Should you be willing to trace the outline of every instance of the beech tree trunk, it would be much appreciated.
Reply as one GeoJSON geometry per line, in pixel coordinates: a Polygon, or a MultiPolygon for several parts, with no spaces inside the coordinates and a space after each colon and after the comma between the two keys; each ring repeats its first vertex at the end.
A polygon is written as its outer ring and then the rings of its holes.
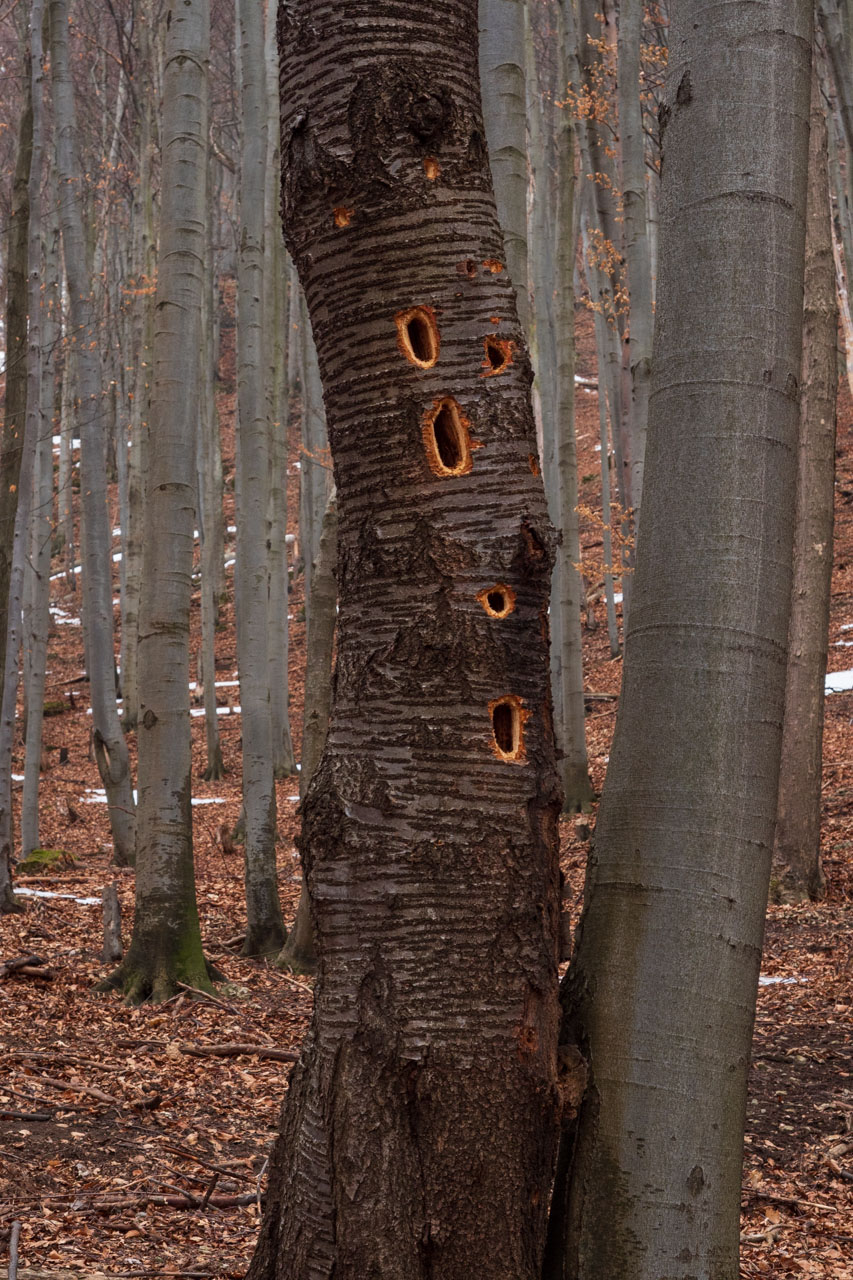
{"type": "Polygon", "coordinates": [[[827,657],[833,545],[838,319],[829,199],[826,124],[815,71],[812,87],[804,310],[804,336],[791,615],[785,706],[774,852],[774,898],[789,901],[821,898],[826,884],[820,860],[820,834],[824,692],[827,657]]]}
{"type": "Polygon", "coordinates": [[[811,0],[734,0],[724,6],[684,0],[673,8],[666,98],[658,303],[644,502],[620,707],[574,956],[563,989],[562,1052],[587,1059],[589,1078],[577,1124],[566,1129],[552,1211],[547,1280],[661,1280],[661,1276],[737,1280],[742,1146],[748,1068],[776,811],[789,616],[802,326],[802,295],[812,18],[811,0]]]}
{"type": "Polygon", "coordinates": [[[555,976],[558,918],[557,827],[560,799],[551,728],[546,622],[553,542],[536,461],[527,351],[509,283],[491,186],[478,89],[476,0],[438,0],[427,9],[401,9],[394,0],[299,0],[280,9],[284,219],[286,236],[307,293],[323,378],[338,497],[339,605],[335,704],[327,744],[304,805],[303,857],[315,914],[319,961],[313,1024],[290,1086],[251,1280],[445,1279],[538,1280],[559,1097],[556,1063],[555,976]]]}
{"type": "Polygon", "coordinates": [[[68,0],[50,0],[51,58],[60,218],[71,322],[76,336],[74,369],[81,444],[81,469],[86,482],[81,485],[83,585],[88,665],[96,760],[106,793],[116,862],[125,865],[133,860],[135,844],[135,812],[127,749],[117,711],[116,700],[112,591],[111,525],[108,514],[105,457],[107,411],[99,354],[99,330],[84,237],[81,195],[84,189],[76,138],[76,114],[68,51],[68,0]]]}
{"type": "Polygon", "coordinates": [[[140,708],[139,731],[139,811],[135,917],[131,944],[122,965],[102,985],[122,990],[130,1002],[162,1001],[176,994],[178,980],[210,991],[210,972],[203,956],[195,892],[192,842],[189,677],[190,600],[194,542],[200,324],[203,281],[207,147],[209,16],[207,0],[186,0],[173,10],[166,38],[162,123],[163,153],[161,228],[157,283],[141,606],[138,649],[140,708]]]}

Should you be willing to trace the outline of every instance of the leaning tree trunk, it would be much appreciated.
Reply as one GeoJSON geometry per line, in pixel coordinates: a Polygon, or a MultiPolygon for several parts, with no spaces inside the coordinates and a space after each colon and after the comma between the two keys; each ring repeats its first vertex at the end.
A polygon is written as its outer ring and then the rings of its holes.
{"type": "Polygon", "coordinates": [[[130,1002],[166,1000],[176,993],[178,981],[210,991],[210,976],[202,950],[194,882],[191,804],[191,751],[189,701],[189,636],[195,512],[195,444],[198,421],[199,349],[205,229],[209,24],[208,0],[187,0],[173,11],[166,38],[163,97],[161,230],[156,301],[143,568],[138,649],[140,706],[139,733],[139,806],[135,921],[127,957],[103,986],[122,989],[130,1002]]]}
{"type": "Polygon", "coordinates": [[[563,1280],[659,1280],[662,1275],[737,1280],[742,1144],[748,1069],[776,809],[790,596],[802,319],[802,294],[812,12],[811,0],[735,0],[724,6],[685,0],[673,8],[666,102],[657,321],[644,502],[619,714],[573,960],[564,987],[563,1051],[588,1060],[589,1080],[574,1133],[567,1129],[553,1206],[547,1277],[563,1280]]]}
{"type": "Polygon", "coordinates": [[[283,103],[283,206],[286,235],[309,300],[325,390],[339,514],[339,625],[334,712],[325,751],[305,801],[302,848],[317,928],[319,966],[312,1029],[294,1074],[274,1155],[262,1235],[250,1272],[252,1280],[377,1277],[389,1280],[538,1279],[559,1100],[554,992],[558,916],[557,823],[560,801],[551,729],[547,637],[551,536],[536,459],[527,352],[509,284],[491,187],[478,89],[476,0],[438,0],[428,8],[402,8],[393,0],[300,0],[280,9],[283,103]]]}
{"type": "Polygon", "coordinates": [[[267,118],[262,10],[255,0],[237,0],[239,77],[241,105],[240,227],[238,241],[237,375],[239,501],[237,506],[239,591],[237,599],[237,644],[242,720],[242,792],[246,823],[244,851],[247,924],[243,955],[258,956],[278,953],[285,939],[276,875],[276,808],[268,672],[268,596],[269,402],[265,387],[264,308],[264,221],[267,118]]]}
{"type": "Polygon", "coordinates": [[[774,897],[785,901],[820,898],[826,885],[820,860],[820,834],[824,687],[827,658],[833,538],[837,374],[837,308],[828,180],[826,123],[815,73],[812,88],[804,312],[804,337],[792,595],[787,677],[774,854],[774,897]]]}
{"type": "Polygon", "coordinates": [[[127,748],[117,711],[116,700],[112,592],[111,523],[108,516],[105,456],[106,404],[99,357],[99,330],[85,248],[81,198],[84,187],[76,140],[76,114],[68,51],[68,0],[50,0],[52,86],[55,121],[56,164],[59,181],[60,217],[71,321],[75,335],[75,375],[81,446],[81,512],[84,609],[96,760],[107,798],[116,862],[126,864],[133,860],[135,843],[135,815],[127,748]]]}

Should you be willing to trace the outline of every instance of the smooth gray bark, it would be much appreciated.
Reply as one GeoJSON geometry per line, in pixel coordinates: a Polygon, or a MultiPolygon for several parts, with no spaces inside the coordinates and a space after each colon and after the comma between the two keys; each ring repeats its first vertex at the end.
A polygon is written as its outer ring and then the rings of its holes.
{"type": "Polygon", "coordinates": [[[815,71],[812,88],[804,311],[804,336],[792,595],[785,705],[774,852],[774,898],[789,902],[821,897],[826,887],[820,858],[820,837],[824,687],[827,660],[833,541],[837,374],[837,309],[829,198],[826,125],[815,71]]]}
{"type": "Polygon", "coordinates": [[[166,37],[162,126],[162,202],[153,352],[153,381],[149,433],[149,468],[145,510],[144,555],[139,635],[139,810],[135,916],[132,940],[124,961],[103,985],[121,989],[129,1001],[166,1000],[176,993],[178,981],[210,990],[210,973],[202,951],[194,882],[191,800],[191,751],[189,701],[189,629],[195,517],[195,445],[198,422],[199,349],[204,257],[208,119],[209,15],[207,0],[187,0],[173,11],[166,37]]]}
{"type": "Polygon", "coordinates": [[[242,124],[241,141],[237,332],[238,482],[237,525],[237,645],[242,715],[242,792],[246,823],[244,854],[247,924],[243,954],[254,957],[278,952],[286,939],[276,881],[276,809],[268,671],[268,573],[267,558],[269,483],[269,402],[265,387],[264,300],[264,227],[267,145],[267,99],[265,79],[263,14],[254,0],[237,0],[238,58],[242,124]]]}
{"type": "Polygon", "coordinates": [[[659,1280],[663,1275],[737,1280],[742,1149],[747,1077],[776,811],[790,596],[802,325],[802,294],[812,13],[811,0],[736,0],[723,6],[684,0],[673,11],[664,123],[660,275],[644,503],[619,713],[573,960],[563,988],[563,1053],[586,1061],[589,1077],[578,1117],[568,1111],[561,1169],[553,1202],[548,1278],[659,1280]]]}
{"type": "Polygon", "coordinates": [[[81,200],[83,178],[77,148],[75,107],[68,52],[68,0],[50,0],[51,61],[60,218],[71,319],[76,338],[75,351],[76,396],[81,444],[81,469],[86,481],[81,485],[83,590],[95,754],[107,798],[116,862],[126,864],[134,858],[135,812],[127,749],[117,711],[113,630],[111,535],[107,504],[105,457],[106,406],[99,354],[99,329],[85,247],[81,200]]]}
{"type": "Polygon", "coordinates": [[[300,471],[300,549],[304,573],[306,618],[311,613],[311,576],[313,564],[317,556],[323,519],[331,483],[325,414],[317,353],[310,319],[303,292],[299,287],[300,309],[300,380],[302,401],[300,471]]]}

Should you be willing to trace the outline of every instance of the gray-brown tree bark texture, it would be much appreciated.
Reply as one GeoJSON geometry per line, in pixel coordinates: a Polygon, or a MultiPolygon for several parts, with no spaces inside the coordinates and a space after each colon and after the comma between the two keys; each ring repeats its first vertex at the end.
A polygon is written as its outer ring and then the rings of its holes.
{"type": "Polygon", "coordinates": [[[175,993],[177,980],[210,990],[210,980],[202,949],[195,893],[192,838],[189,679],[190,606],[196,483],[195,450],[198,421],[199,351],[204,262],[209,36],[208,0],[185,0],[173,8],[166,38],[163,97],[161,233],[156,302],[143,567],[138,650],[140,711],[138,745],[139,805],[135,920],[127,957],[105,985],[121,988],[131,1001],[168,999],[175,993]]]}
{"type": "Polygon", "coordinates": [[[574,957],[564,989],[563,1045],[588,1058],[589,1080],[575,1133],[566,1135],[554,1203],[547,1276],[575,1280],[737,1279],[742,1141],[748,1067],[776,810],[789,617],[802,326],[802,295],[812,15],[811,0],[737,0],[724,6],[687,0],[673,7],[664,125],[659,289],[644,503],[620,708],[574,957]]]}
{"type": "Polygon", "coordinates": [[[555,976],[558,918],[556,826],[560,800],[552,737],[548,669],[547,610],[552,551],[529,399],[530,366],[508,279],[491,185],[478,90],[476,0],[438,0],[427,8],[402,7],[394,0],[299,0],[280,9],[284,230],[308,298],[324,384],[339,514],[339,626],[334,709],[325,751],[304,804],[302,853],[315,915],[319,958],[315,1013],[303,1056],[294,1071],[271,1170],[267,1211],[250,1275],[256,1280],[470,1279],[529,1280],[538,1277],[560,1094],[556,1071],[555,976]]]}
{"type": "Polygon", "coordinates": [[[106,447],[107,407],[100,360],[99,333],[83,227],[83,178],[77,146],[75,106],[68,47],[68,0],[50,0],[51,62],[60,217],[71,322],[75,337],[75,392],[81,444],[81,469],[85,480],[81,487],[83,583],[87,662],[90,684],[96,757],[107,798],[116,861],[124,865],[133,859],[135,844],[135,815],[127,748],[117,712],[116,701],[112,592],[111,523],[108,517],[105,455],[106,447]]]}
{"type": "Polygon", "coordinates": [[[793,580],[786,693],[774,859],[774,897],[786,900],[821,897],[825,883],[820,861],[820,826],[824,689],[827,656],[833,537],[837,377],[837,309],[828,180],[826,123],[816,73],[812,88],[804,311],[804,334],[793,580]]]}
{"type": "MultiPolygon", "coordinates": [[[[19,126],[16,164],[12,188],[12,206],[7,235],[5,349],[6,393],[0,447],[0,660],[0,673],[5,671],[10,589],[16,517],[26,418],[27,389],[27,277],[29,214],[29,177],[32,153],[32,132],[33,120],[29,58],[24,62],[27,85],[19,126]]],[[[16,909],[11,890],[10,858],[12,850],[9,842],[4,841],[0,851],[0,913],[16,909]]]]}

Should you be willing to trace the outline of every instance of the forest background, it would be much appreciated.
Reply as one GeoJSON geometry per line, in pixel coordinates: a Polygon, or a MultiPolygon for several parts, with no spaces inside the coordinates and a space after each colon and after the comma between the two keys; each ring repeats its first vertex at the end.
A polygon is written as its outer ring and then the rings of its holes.
{"type": "MultiPolygon", "coordinates": [[[[310,1007],[312,978],[239,957],[247,938],[242,884],[244,704],[235,620],[234,545],[258,496],[241,502],[235,424],[238,373],[237,312],[243,96],[231,6],[212,4],[206,326],[201,337],[203,412],[197,466],[202,504],[193,598],[193,779],[196,880],[205,947],[232,985],[204,1000],[183,989],[160,1008],[130,1009],[90,992],[111,970],[102,956],[101,898],[114,882],[128,938],[133,902],[133,872],[111,865],[122,836],[120,803],[110,828],[97,756],[110,728],[92,728],[82,640],[93,632],[80,601],[81,458],[69,377],[76,338],[60,282],[50,115],[42,116],[41,222],[29,215],[56,275],[43,271],[42,415],[48,421],[23,480],[17,579],[13,563],[10,619],[25,635],[22,692],[4,703],[5,819],[15,857],[49,850],[17,865],[14,878],[28,911],[2,918],[2,960],[30,957],[30,963],[4,975],[0,996],[6,1078],[0,1099],[4,1230],[21,1220],[23,1269],[242,1275],[256,1235],[265,1155],[287,1069],[269,1051],[298,1048],[310,1007]]],[[[554,511],[578,510],[578,580],[552,599],[552,622],[574,619],[583,652],[583,684],[554,687],[566,720],[579,702],[585,714],[587,759],[568,758],[567,784],[586,810],[603,784],[620,683],[621,596],[630,595],[631,509],[622,458],[626,284],[618,121],[616,14],[580,5],[578,80],[552,55],[561,14],[549,4],[531,4],[520,92],[510,93],[529,115],[530,176],[516,229],[530,234],[530,325],[538,368],[544,470],[554,511]],[[547,286],[569,244],[577,364],[557,378],[554,297],[547,286]],[[578,496],[556,485],[558,447],[546,434],[567,377],[573,390],[578,496]],[[562,242],[555,231],[561,162],[581,174],[575,214],[562,242]],[[577,127],[567,154],[562,124],[569,115],[577,127]],[[600,146],[601,170],[583,151],[600,146]],[[600,178],[582,194],[588,167],[600,178]]],[[[850,625],[850,398],[842,354],[841,359],[830,662],[823,767],[822,847],[827,886],[821,902],[771,907],[761,990],[744,1186],[744,1275],[848,1274],[851,1239],[843,1224],[850,1197],[849,981],[849,688],[843,673],[850,625]]],[[[140,588],[140,524],[132,509],[140,470],[151,333],[159,180],[157,104],[162,73],[162,14],[149,5],[73,7],[69,35],[85,184],[87,251],[98,299],[98,351],[107,424],[108,552],[125,717],[133,721],[131,627],[140,588]]],[[[286,925],[293,923],[301,879],[295,848],[301,788],[288,744],[301,761],[306,661],[325,650],[306,644],[306,622],[331,638],[335,596],[324,600],[321,534],[331,488],[316,367],[304,305],[283,257],[271,271],[288,286],[271,300],[271,327],[288,341],[266,356],[278,430],[266,441],[273,579],[291,582],[271,622],[269,686],[290,694],[279,703],[275,735],[278,890],[286,925]]],[[[650,268],[653,274],[656,116],[666,58],[666,6],[645,8],[639,76],[650,268]]],[[[3,226],[13,232],[20,109],[26,98],[26,13],[19,3],[4,20],[3,226]]],[[[846,337],[844,250],[851,243],[844,93],[833,78],[831,5],[822,92],[828,121],[842,337],[846,337]]],[[[561,820],[568,928],[576,917],[593,814],[561,820]]],[[[19,641],[11,634],[6,688],[16,689],[19,641]]],[[[268,182],[263,201],[271,250],[276,182],[268,182]]],[[[12,251],[4,256],[7,299],[12,299],[12,251]]]]}

